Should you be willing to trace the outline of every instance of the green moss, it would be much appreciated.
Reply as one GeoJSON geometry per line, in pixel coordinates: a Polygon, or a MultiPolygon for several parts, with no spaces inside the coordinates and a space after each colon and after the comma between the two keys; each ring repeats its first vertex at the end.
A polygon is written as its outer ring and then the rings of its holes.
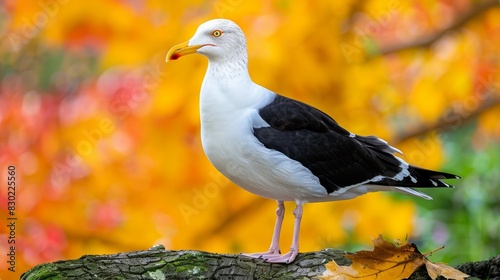
{"type": "Polygon", "coordinates": [[[158,262],[150,263],[146,265],[144,265],[144,269],[148,271],[151,271],[159,269],[163,269],[167,264],[168,263],[164,260],[159,260],[158,262]]]}
{"type": "Polygon", "coordinates": [[[208,272],[207,263],[210,260],[205,256],[197,252],[189,252],[189,253],[181,255],[177,260],[173,262],[176,272],[185,274],[194,275],[204,274],[207,270],[208,272]]]}
{"type": "Polygon", "coordinates": [[[27,280],[46,279],[63,279],[63,277],[59,275],[57,271],[57,267],[54,265],[50,263],[51,264],[47,264],[40,266],[38,266],[24,273],[21,278],[23,280],[27,280]]]}
{"type": "Polygon", "coordinates": [[[156,270],[154,271],[149,271],[147,272],[148,276],[155,280],[165,280],[166,278],[165,274],[160,270],[156,270]]]}

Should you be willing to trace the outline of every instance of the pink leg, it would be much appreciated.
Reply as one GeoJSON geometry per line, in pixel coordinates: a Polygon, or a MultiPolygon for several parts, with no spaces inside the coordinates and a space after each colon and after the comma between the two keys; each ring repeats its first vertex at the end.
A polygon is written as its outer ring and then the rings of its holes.
{"type": "Polygon", "coordinates": [[[270,248],[267,252],[263,252],[247,254],[242,254],[249,257],[260,258],[265,258],[275,256],[279,256],[280,252],[279,245],[279,241],[282,224],[284,217],[285,209],[283,201],[277,201],[278,203],[278,208],[276,211],[277,218],[276,221],[274,231],[270,248]]]}
{"type": "Polygon", "coordinates": [[[294,211],[295,219],[293,238],[291,247],[289,252],[285,254],[280,255],[276,255],[268,257],[264,257],[267,262],[274,263],[289,263],[293,262],[296,257],[298,253],[299,247],[299,238],[300,226],[303,210],[303,206],[301,203],[297,203],[297,206],[294,211]]]}

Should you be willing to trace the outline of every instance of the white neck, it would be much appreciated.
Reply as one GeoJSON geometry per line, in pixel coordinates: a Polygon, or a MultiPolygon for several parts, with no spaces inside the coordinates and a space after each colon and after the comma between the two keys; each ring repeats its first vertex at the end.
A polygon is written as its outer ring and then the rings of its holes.
{"type": "Polygon", "coordinates": [[[243,45],[236,50],[234,49],[226,53],[224,57],[212,56],[207,55],[209,62],[207,71],[204,82],[212,82],[206,78],[212,78],[218,81],[227,81],[227,83],[239,82],[243,82],[247,80],[251,80],[248,73],[248,57],[246,47],[247,46],[243,45]]]}
{"type": "Polygon", "coordinates": [[[208,102],[212,103],[216,102],[220,104],[211,104],[218,107],[223,106],[237,106],[246,99],[251,98],[248,94],[248,90],[252,88],[253,84],[248,72],[246,49],[243,49],[239,52],[235,52],[235,59],[227,57],[222,59],[209,58],[209,62],[202,86],[201,91],[201,102],[202,110],[205,103],[208,102]]]}
{"type": "Polygon", "coordinates": [[[223,62],[210,60],[208,67],[202,86],[200,96],[200,111],[202,120],[202,126],[206,126],[210,123],[215,122],[220,122],[224,123],[245,111],[261,107],[261,104],[268,104],[274,97],[274,93],[254,83],[249,76],[246,60],[246,56],[237,60],[228,59],[223,62]]]}

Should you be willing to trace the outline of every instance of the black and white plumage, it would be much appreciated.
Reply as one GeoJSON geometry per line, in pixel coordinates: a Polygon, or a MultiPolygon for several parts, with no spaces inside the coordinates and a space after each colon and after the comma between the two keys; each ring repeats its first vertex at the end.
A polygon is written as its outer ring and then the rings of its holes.
{"type": "Polygon", "coordinates": [[[231,20],[217,19],[203,23],[189,41],[175,46],[168,52],[166,60],[174,60],[184,55],[198,53],[206,56],[210,62],[201,88],[200,101],[202,145],[208,158],[219,171],[239,186],[251,192],[278,201],[277,219],[270,250],[266,252],[247,255],[254,257],[261,257],[270,262],[292,262],[297,255],[302,205],[309,202],[319,202],[349,199],[372,191],[395,191],[428,199],[432,198],[412,188],[452,187],[440,179],[460,178],[452,174],[428,170],[410,165],[393,154],[402,152],[375,136],[360,136],[347,131],[328,115],[309,105],[277,94],[252,82],[248,72],[248,62],[245,36],[239,27],[231,20]],[[280,255],[279,238],[284,214],[284,201],[296,201],[294,237],[290,252],[280,255]]]}

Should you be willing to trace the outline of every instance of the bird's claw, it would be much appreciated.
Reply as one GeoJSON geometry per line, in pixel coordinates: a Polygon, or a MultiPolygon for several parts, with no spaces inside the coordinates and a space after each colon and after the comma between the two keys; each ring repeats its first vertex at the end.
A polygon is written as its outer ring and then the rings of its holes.
{"type": "Polygon", "coordinates": [[[280,254],[280,250],[278,249],[271,249],[265,252],[249,253],[244,253],[241,255],[248,257],[255,258],[259,258],[266,259],[272,257],[281,255],[280,254]]]}
{"type": "Polygon", "coordinates": [[[267,263],[284,263],[288,264],[294,261],[297,255],[298,255],[298,251],[293,250],[285,254],[271,256],[267,257],[263,257],[267,263]]]}
{"type": "Polygon", "coordinates": [[[270,250],[266,252],[253,253],[247,254],[241,254],[244,256],[255,258],[260,258],[264,260],[269,263],[288,263],[286,264],[293,262],[298,254],[298,251],[294,250],[292,250],[289,252],[285,254],[280,254],[280,253],[279,249],[275,250],[270,250]]]}

